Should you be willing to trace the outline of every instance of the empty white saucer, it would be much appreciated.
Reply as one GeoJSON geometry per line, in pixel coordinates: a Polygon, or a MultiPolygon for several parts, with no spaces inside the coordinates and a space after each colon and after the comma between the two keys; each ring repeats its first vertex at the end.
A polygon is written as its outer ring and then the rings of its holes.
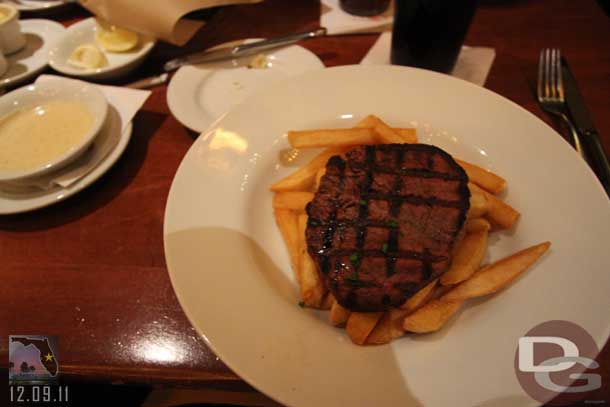
{"type": "MultiPolygon", "coordinates": [[[[325,68],[323,64],[317,56],[308,50],[298,45],[295,45],[264,52],[266,69],[249,68],[248,66],[256,57],[251,56],[227,61],[191,66],[184,66],[179,69],[172,78],[167,91],[167,99],[170,111],[183,125],[197,132],[203,132],[216,120],[252,93],[265,87],[274,82],[309,71],[325,68]]],[[[213,49],[258,41],[255,39],[223,44],[213,49]]]]}

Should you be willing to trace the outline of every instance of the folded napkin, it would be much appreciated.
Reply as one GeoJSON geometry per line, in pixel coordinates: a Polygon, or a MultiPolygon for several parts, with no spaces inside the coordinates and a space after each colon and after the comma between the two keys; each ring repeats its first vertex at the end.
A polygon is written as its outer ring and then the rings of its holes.
{"type": "Polygon", "coordinates": [[[393,3],[391,3],[387,11],[382,14],[377,16],[367,17],[354,16],[342,10],[339,4],[339,0],[321,0],[321,8],[320,25],[326,28],[329,35],[333,35],[353,33],[381,32],[385,30],[391,29],[393,21],[393,3]]]}
{"type": "MultiPolygon", "coordinates": [[[[484,47],[475,47],[463,46],[451,75],[463,79],[481,86],[483,86],[485,82],[495,58],[495,49],[484,47]]],[[[367,65],[377,65],[390,64],[391,32],[384,32],[362,60],[360,64],[367,65]]]]}
{"type": "MultiPolygon", "coordinates": [[[[128,125],[151,93],[150,91],[132,89],[110,86],[95,85],[100,89],[108,101],[109,107],[107,119],[100,133],[106,132],[107,136],[103,137],[97,136],[89,149],[74,161],[66,166],[52,173],[4,185],[0,185],[1,189],[16,193],[21,192],[25,193],[40,190],[47,190],[57,186],[68,188],[88,174],[104,160],[117,144],[128,125]]],[[[76,80],[50,75],[41,75],[36,82],[50,82],[55,83],[59,86],[66,82],[76,80]]]]}
{"type": "Polygon", "coordinates": [[[177,45],[183,45],[205,24],[202,22],[182,18],[190,12],[201,9],[227,5],[259,2],[263,0],[180,0],[176,1],[164,0],[79,0],[80,4],[97,16],[102,18],[113,24],[161,39],[177,45]]]}

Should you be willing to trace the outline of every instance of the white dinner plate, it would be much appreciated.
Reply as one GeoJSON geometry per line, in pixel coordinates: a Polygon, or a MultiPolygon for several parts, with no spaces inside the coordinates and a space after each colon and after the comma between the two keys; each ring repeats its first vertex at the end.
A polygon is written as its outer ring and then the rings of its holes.
{"type": "Polygon", "coordinates": [[[62,37],[58,39],[49,51],[49,64],[55,70],[64,74],[85,79],[98,80],[104,80],[121,77],[136,69],[146,58],[152,50],[156,42],[152,37],[139,33],[139,43],[133,50],[122,52],[106,52],[101,46],[97,46],[104,54],[108,62],[106,66],[93,69],[81,69],[68,64],[68,59],[74,50],[78,47],[85,44],[96,44],[95,34],[98,29],[96,21],[93,17],[82,20],[70,26],[62,37]]]}
{"type": "MultiPolygon", "coordinates": [[[[268,69],[248,69],[248,64],[253,60],[254,56],[244,57],[239,59],[193,66],[183,66],[173,76],[168,87],[167,94],[168,105],[172,114],[185,126],[197,132],[203,132],[216,120],[256,90],[263,88],[274,82],[309,71],[323,69],[324,65],[316,55],[301,46],[294,45],[263,53],[267,56],[269,64],[268,69]]],[[[257,41],[259,39],[248,39],[220,45],[211,49],[217,49],[230,46],[257,41]]]]}
{"type": "Polygon", "coordinates": [[[307,73],[257,93],[228,113],[194,143],[178,169],[168,198],[164,226],[165,253],[172,285],[188,318],[218,356],[243,379],[275,399],[290,406],[538,406],[521,388],[513,368],[518,339],[540,322],[558,319],[575,322],[590,333],[601,349],[609,335],[610,283],[610,203],[595,175],[559,135],[535,116],[499,95],[464,81],[428,71],[394,66],[348,66],[307,73]],[[300,308],[296,284],[285,247],[273,217],[269,185],[295,169],[280,164],[280,153],[289,146],[284,133],[290,129],[349,127],[371,112],[394,126],[416,126],[421,141],[437,145],[457,156],[496,171],[508,180],[507,201],[523,213],[514,231],[493,234],[487,260],[495,260],[542,241],[551,240],[551,250],[507,290],[483,300],[468,302],[440,332],[426,335],[410,335],[379,347],[354,346],[343,329],[331,327],[326,313],[300,308]]]}
{"type": "Polygon", "coordinates": [[[0,3],[10,4],[19,10],[23,12],[33,12],[48,11],[55,10],[62,7],[70,5],[70,2],[59,0],[19,0],[19,2],[2,0],[0,3]]]}
{"type": "MultiPolygon", "coordinates": [[[[109,170],[116,162],[124,152],[131,138],[133,126],[131,121],[121,133],[121,122],[117,112],[112,109],[104,126],[92,145],[93,149],[105,150],[109,144],[114,146],[108,154],[94,169],[67,188],[55,187],[46,191],[23,192],[15,193],[4,190],[0,187],[0,215],[6,215],[27,212],[48,206],[64,200],[74,195],[93,183],[109,170]]],[[[90,156],[94,156],[96,152],[87,152],[90,156]]],[[[58,170],[59,174],[63,170],[58,170]]]]}
{"type": "Polygon", "coordinates": [[[24,20],[20,20],[21,29],[26,38],[26,46],[19,52],[6,56],[8,67],[7,71],[4,75],[0,76],[0,86],[14,86],[31,78],[41,72],[46,66],[48,62],[48,52],[54,42],[65,33],[66,29],[60,24],[51,20],[39,19],[28,19],[24,20]]]}

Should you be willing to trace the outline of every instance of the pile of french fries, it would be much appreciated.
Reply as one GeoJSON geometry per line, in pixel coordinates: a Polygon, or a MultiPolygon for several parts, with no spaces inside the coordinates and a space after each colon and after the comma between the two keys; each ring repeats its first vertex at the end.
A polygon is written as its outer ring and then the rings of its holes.
{"type": "Polygon", "coordinates": [[[548,250],[551,242],[545,242],[525,249],[483,267],[481,263],[486,254],[489,232],[512,229],[520,216],[519,212],[497,196],[506,188],[506,181],[501,177],[478,166],[455,159],[468,175],[471,195],[469,210],[464,228],[466,234],[454,247],[450,269],[439,278],[429,283],[399,307],[383,312],[353,312],[342,307],[325,287],[320,278],[314,262],[308,253],[305,232],[307,224],[306,205],[312,200],[324,173],[327,161],[331,156],[344,154],[352,146],[367,144],[417,143],[416,129],[391,127],[376,116],[369,115],[353,128],[339,129],[323,129],[288,132],[288,140],[293,148],[325,148],[316,157],[303,167],[275,183],[269,188],[274,192],[273,203],[275,218],[289,252],[292,266],[299,284],[303,306],[328,310],[330,323],[338,327],[344,326],[351,340],[358,345],[384,344],[407,333],[427,333],[439,330],[461,306],[467,300],[492,294],[509,286],[512,281],[524,272],[548,250]]]}

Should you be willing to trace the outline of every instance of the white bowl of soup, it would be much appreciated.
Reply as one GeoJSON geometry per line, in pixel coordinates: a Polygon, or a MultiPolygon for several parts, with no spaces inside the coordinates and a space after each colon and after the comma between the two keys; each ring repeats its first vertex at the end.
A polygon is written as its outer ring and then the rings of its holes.
{"type": "Polygon", "coordinates": [[[67,81],[63,82],[50,81],[23,87],[6,94],[0,98],[0,181],[13,181],[39,175],[60,168],[75,159],[88,148],[103,125],[107,115],[108,105],[103,93],[93,85],[79,81],[67,81]]]}

